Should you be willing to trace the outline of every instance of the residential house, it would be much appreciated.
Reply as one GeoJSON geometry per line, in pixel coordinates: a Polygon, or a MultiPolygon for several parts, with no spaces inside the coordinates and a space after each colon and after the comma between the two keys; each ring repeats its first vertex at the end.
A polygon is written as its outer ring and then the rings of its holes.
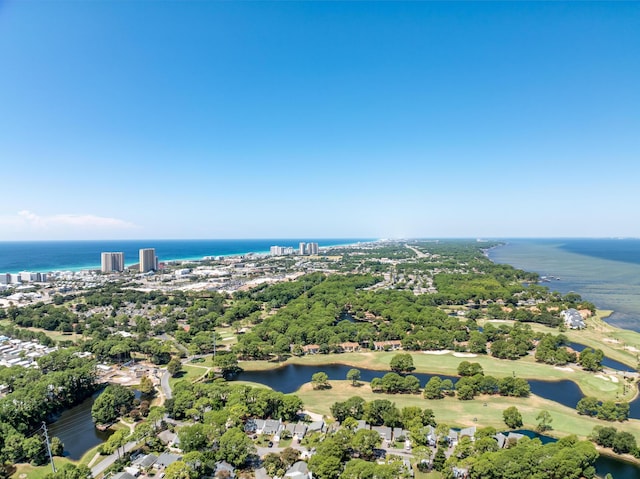
{"type": "Polygon", "coordinates": [[[137,466],[140,469],[146,469],[154,465],[159,458],[153,454],[147,454],[145,455],[141,455],[136,458],[132,463],[133,466],[137,466]]]}
{"type": "Polygon", "coordinates": [[[475,435],[476,429],[475,425],[470,427],[464,428],[459,431],[458,434],[459,440],[463,437],[468,437],[473,441],[475,441],[475,435]]]}
{"type": "Polygon", "coordinates": [[[427,441],[427,445],[431,447],[435,447],[437,444],[437,437],[435,429],[433,426],[429,425],[428,427],[427,425],[427,433],[426,437],[427,441]]]}
{"type": "Polygon", "coordinates": [[[574,308],[570,308],[570,309],[562,311],[561,314],[563,317],[565,326],[571,329],[583,329],[587,326],[580,313],[574,308]]]}
{"type": "Polygon", "coordinates": [[[312,473],[308,469],[307,463],[303,461],[298,461],[292,465],[284,474],[284,478],[297,479],[312,479],[312,473]]]}
{"type": "Polygon", "coordinates": [[[169,430],[165,430],[157,434],[158,439],[165,445],[169,447],[174,447],[179,448],[179,439],[178,435],[174,433],[169,430]]]}
{"type": "Polygon", "coordinates": [[[214,477],[220,479],[234,479],[236,476],[235,472],[235,468],[230,464],[225,461],[219,461],[215,463],[214,477]]]}
{"type": "Polygon", "coordinates": [[[324,421],[320,420],[319,421],[315,421],[309,424],[307,431],[310,432],[324,432],[325,430],[325,425],[324,421]]]}
{"type": "Polygon", "coordinates": [[[285,427],[291,434],[293,439],[299,442],[303,439],[306,433],[307,429],[306,424],[300,423],[288,423],[285,427]]]}
{"type": "Polygon", "coordinates": [[[452,429],[450,429],[447,435],[447,439],[450,447],[455,447],[457,444],[459,440],[459,436],[458,431],[456,431],[452,429]]]}
{"type": "Polygon", "coordinates": [[[366,421],[362,420],[358,420],[357,423],[357,427],[356,425],[355,432],[356,432],[362,429],[364,429],[369,430],[370,428],[369,424],[366,421]]]}
{"type": "Polygon", "coordinates": [[[507,442],[507,437],[505,434],[501,433],[498,433],[492,437],[497,441],[498,447],[500,449],[504,448],[507,442]]]}
{"type": "Polygon", "coordinates": [[[269,419],[265,420],[259,419],[255,420],[256,428],[255,432],[258,434],[271,435],[275,435],[280,431],[283,426],[282,421],[280,420],[269,419]]]}
{"type": "Polygon", "coordinates": [[[401,341],[397,340],[391,340],[389,341],[374,341],[374,350],[379,351],[390,351],[401,350],[402,346],[401,341]]]}
{"type": "Polygon", "coordinates": [[[406,440],[409,436],[409,432],[399,427],[394,427],[392,433],[393,431],[393,439],[397,441],[398,439],[402,437],[406,440]]]}
{"type": "Polygon", "coordinates": [[[360,350],[360,346],[359,343],[355,342],[343,342],[338,345],[338,348],[339,352],[355,352],[360,350]]]}
{"type": "Polygon", "coordinates": [[[135,477],[134,476],[127,472],[123,471],[124,472],[120,472],[112,476],[112,479],[135,479],[135,477]]]}
{"type": "Polygon", "coordinates": [[[175,462],[181,459],[183,456],[165,452],[163,452],[157,459],[153,467],[158,470],[162,471],[175,462]]]}
{"type": "Polygon", "coordinates": [[[302,347],[304,354],[318,354],[320,351],[320,346],[316,344],[309,344],[311,345],[306,345],[302,347]]]}
{"type": "Polygon", "coordinates": [[[388,442],[386,443],[390,443],[392,439],[392,432],[393,432],[392,428],[391,428],[387,426],[373,426],[372,425],[371,430],[378,432],[382,440],[388,442]]]}

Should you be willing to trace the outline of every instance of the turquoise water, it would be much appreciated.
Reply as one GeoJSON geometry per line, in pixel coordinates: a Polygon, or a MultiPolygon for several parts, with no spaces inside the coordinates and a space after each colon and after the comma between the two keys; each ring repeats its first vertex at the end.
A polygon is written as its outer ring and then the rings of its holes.
{"type": "Polygon", "coordinates": [[[320,247],[350,244],[371,241],[371,239],[319,239],[307,238],[305,239],[251,239],[209,240],[124,240],[102,241],[42,241],[0,242],[0,273],[16,273],[23,271],[45,272],[50,271],[90,269],[100,268],[101,252],[113,251],[124,252],[126,267],[138,263],[138,251],[142,248],[155,248],[159,261],[201,259],[206,256],[219,256],[238,255],[250,253],[267,253],[272,245],[291,246],[297,249],[300,242],[317,242],[320,247]]]}
{"type": "Polygon", "coordinates": [[[560,278],[543,285],[562,293],[573,291],[578,293],[601,309],[610,309],[615,311],[607,320],[611,324],[622,328],[640,331],[640,240],[634,239],[520,239],[508,240],[506,245],[492,249],[488,256],[497,263],[506,263],[524,270],[536,272],[543,276],[552,276],[560,278]]]}

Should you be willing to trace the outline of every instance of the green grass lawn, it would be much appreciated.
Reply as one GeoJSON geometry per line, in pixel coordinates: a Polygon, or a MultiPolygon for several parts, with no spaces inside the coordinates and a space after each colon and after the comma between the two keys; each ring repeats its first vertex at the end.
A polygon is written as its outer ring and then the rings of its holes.
{"type": "MultiPolygon", "coordinates": [[[[43,479],[48,474],[53,472],[49,463],[46,464],[41,466],[32,466],[29,464],[20,464],[16,466],[16,472],[10,477],[13,479],[18,479],[21,477],[28,479],[43,479]]],[[[60,457],[54,457],[54,461],[57,471],[66,464],[79,464],[79,462],[72,461],[66,458],[60,457]]]]}
{"type": "Polygon", "coordinates": [[[364,383],[359,387],[353,387],[349,381],[330,381],[332,388],[324,390],[313,390],[309,382],[295,393],[302,399],[305,409],[330,417],[330,407],[334,402],[343,401],[353,396],[358,396],[368,401],[376,399],[387,399],[395,403],[397,407],[414,406],[433,409],[437,421],[458,427],[477,426],[492,426],[499,430],[505,430],[502,413],[508,406],[516,406],[522,415],[525,428],[534,429],[537,424],[536,417],[541,410],[548,410],[553,418],[551,435],[559,437],[572,434],[585,438],[596,425],[610,425],[633,434],[640,438],[640,420],[633,419],[622,423],[611,423],[579,415],[575,410],[533,395],[528,398],[513,398],[498,396],[482,396],[470,401],[461,401],[455,398],[447,398],[440,400],[426,400],[421,395],[389,394],[373,393],[368,383],[364,383]]]}
{"type": "MultiPolygon", "coordinates": [[[[54,341],[76,341],[83,338],[82,336],[75,333],[64,333],[57,331],[49,331],[41,328],[29,327],[25,328],[18,326],[7,319],[0,320],[0,325],[7,326],[11,325],[20,329],[26,329],[35,332],[43,333],[54,341]]],[[[86,336],[85,339],[89,339],[86,336]]]]}
{"type": "Polygon", "coordinates": [[[170,386],[173,390],[175,383],[185,380],[193,382],[208,372],[208,368],[202,366],[188,365],[183,365],[182,370],[180,375],[172,377],[169,380],[170,386]]]}
{"type": "MultiPolygon", "coordinates": [[[[416,369],[414,372],[457,376],[457,368],[460,362],[464,361],[477,362],[482,366],[486,375],[490,375],[500,378],[515,375],[522,378],[546,380],[550,381],[568,379],[576,382],[585,395],[597,397],[604,400],[609,399],[623,399],[628,401],[632,400],[635,394],[635,388],[628,388],[625,396],[622,377],[616,383],[610,380],[603,379],[596,374],[584,371],[577,366],[573,366],[571,371],[536,362],[534,357],[530,355],[518,360],[503,360],[484,355],[479,355],[475,357],[455,357],[454,353],[440,354],[428,354],[421,352],[411,352],[416,369]]],[[[311,355],[300,357],[292,357],[283,363],[276,363],[265,361],[257,361],[243,362],[239,365],[246,370],[259,370],[272,369],[280,365],[289,364],[319,365],[337,363],[345,364],[350,366],[385,371],[389,371],[389,363],[396,352],[377,352],[367,351],[352,353],[321,355],[311,355]]]]}

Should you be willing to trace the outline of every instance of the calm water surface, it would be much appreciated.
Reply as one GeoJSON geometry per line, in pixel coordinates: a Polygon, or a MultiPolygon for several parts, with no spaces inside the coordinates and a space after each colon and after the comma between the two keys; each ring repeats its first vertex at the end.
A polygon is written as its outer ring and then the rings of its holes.
{"type": "Polygon", "coordinates": [[[640,240],[634,239],[617,240],[613,239],[517,239],[507,241],[507,245],[491,249],[488,253],[489,258],[496,263],[509,264],[517,268],[538,273],[542,276],[552,276],[560,278],[541,285],[565,294],[573,290],[600,308],[614,310],[613,314],[606,320],[610,323],[622,328],[640,331],[640,240]]]}
{"type": "Polygon", "coordinates": [[[96,429],[91,417],[91,409],[94,402],[99,393],[96,394],[74,407],[63,412],[55,422],[48,426],[50,437],[56,436],[64,443],[64,454],[71,459],[78,460],[90,449],[98,445],[107,440],[113,431],[100,431],[96,429]]]}

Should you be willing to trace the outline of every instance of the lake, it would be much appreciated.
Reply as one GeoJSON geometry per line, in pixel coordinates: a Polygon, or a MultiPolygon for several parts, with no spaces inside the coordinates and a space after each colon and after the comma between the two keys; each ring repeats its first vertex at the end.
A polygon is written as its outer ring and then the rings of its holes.
{"type": "Polygon", "coordinates": [[[48,426],[50,437],[57,437],[64,443],[64,455],[69,458],[74,460],[78,460],[90,449],[106,441],[113,432],[109,430],[105,431],[100,431],[96,429],[91,416],[91,408],[100,391],[78,405],[61,413],[57,420],[48,426]]]}
{"type": "MultiPolygon", "coordinates": [[[[292,393],[305,383],[310,382],[311,376],[317,372],[325,372],[331,380],[345,380],[347,372],[354,367],[340,364],[334,364],[318,366],[297,365],[291,364],[283,367],[266,371],[244,371],[237,377],[240,379],[264,384],[274,389],[286,393],[292,393]]],[[[569,380],[554,381],[528,380],[532,393],[544,398],[560,403],[568,407],[575,408],[576,404],[584,396],[577,384],[569,380]]],[[[369,382],[376,377],[381,377],[389,371],[381,371],[357,368],[361,371],[361,380],[369,382]]],[[[413,373],[419,380],[422,387],[436,374],[413,373]]],[[[437,375],[444,379],[451,379],[454,383],[460,378],[452,376],[437,375]]]]}

